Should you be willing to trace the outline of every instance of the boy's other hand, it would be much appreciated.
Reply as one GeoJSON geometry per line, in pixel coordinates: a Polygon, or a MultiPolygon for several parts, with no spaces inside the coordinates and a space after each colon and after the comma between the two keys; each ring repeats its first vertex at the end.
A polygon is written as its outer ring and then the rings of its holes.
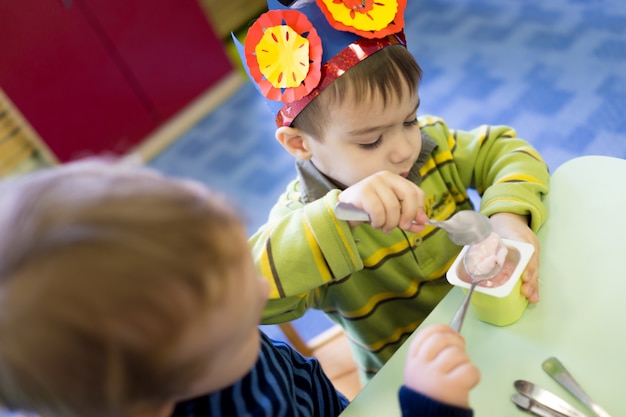
{"type": "Polygon", "coordinates": [[[469,393],[478,383],[480,379],[480,373],[478,369],[471,361],[465,350],[465,340],[456,332],[447,325],[437,324],[426,327],[418,332],[410,345],[404,372],[404,384],[409,388],[424,395],[444,403],[460,407],[469,408],[469,393]]]}
{"type": "Polygon", "coordinates": [[[511,213],[496,213],[490,217],[494,231],[504,238],[529,243],[533,245],[535,250],[522,276],[523,282],[521,288],[522,294],[532,303],[537,303],[539,300],[539,242],[536,235],[528,225],[528,219],[524,216],[511,213]]]}
{"type": "MultiPolygon", "coordinates": [[[[338,201],[349,203],[367,212],[370,217],[370,223],[373,228],[381,229],[385,233],[391,232],[394,228],[399,227],[404,230],[416,233],[422,231],[427,220],[424,210],[424,192],[415,184],[401,176],[388,171],[381,171],[370,176],[347,188],[339,194],[338,201]]],[[[359,223],[351,222],[351,226],[359,223]]]]}

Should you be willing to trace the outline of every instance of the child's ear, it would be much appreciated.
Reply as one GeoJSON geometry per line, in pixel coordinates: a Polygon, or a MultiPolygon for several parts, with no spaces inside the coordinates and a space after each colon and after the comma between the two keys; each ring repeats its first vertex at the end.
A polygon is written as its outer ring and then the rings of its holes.
{"type": "Polygon", "coordinates": [[[312,154],[309,148],[308,141],[312,139],[296,128],[283,126],[278,128],[276,131],[275,136],[278,142],[294,157],[299,160],[307,160],[312,158],[312,154]]]}

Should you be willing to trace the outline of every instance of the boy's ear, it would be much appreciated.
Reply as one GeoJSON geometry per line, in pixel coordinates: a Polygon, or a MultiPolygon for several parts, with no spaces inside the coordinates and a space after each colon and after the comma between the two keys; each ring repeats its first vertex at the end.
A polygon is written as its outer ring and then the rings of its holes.
{"type": "Polygon", "coordinates": [[[275,135],[278,142],[294,157],[299,160],[307,160],[312,158],[312,154],[308,142],[311,138],[304,134],[297,128],[282,126],[277,129],[275,135]]]}

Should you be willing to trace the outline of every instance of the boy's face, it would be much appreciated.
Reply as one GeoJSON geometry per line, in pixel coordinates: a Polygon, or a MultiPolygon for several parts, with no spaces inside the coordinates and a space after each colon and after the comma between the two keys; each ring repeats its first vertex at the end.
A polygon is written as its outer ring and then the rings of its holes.
{"type": "MultiPolygon", "coordinates": [[[[336,105],[328,111],[331,115],[330,123],[324,128],[325,134],[321,142],[309,137],[305,139],[312,156],[311,160],[317,168],[327,176],[347,187],[377,172],[385,170],[406,176],[420,154],[422,143],[421,133],[417,123],[416,113],[419,105],[419,97],[417,91],[413,94],[404,94],[403,99],[390,94],[385,107],[382,97],[377,93],[368,99],[358,102],[348,96],[341,105],[336,105]]],[[[408,91],[408,86],[403,90],[408,91]]]]}
{"type": "Polygon", "coordinates": [[[191,326],[181,354],[198,355],[212,355],[211,366],[187,392],[185,397],[179,400],[186,399],[216,391],[231,385],[248,373],[257,360],[260,346],[259,326],[262,311],[268,297],[269,285],[265,280],[258,276],[247,240],[243,227],[230,237],[232,244],[240,247],[241,261],[231,267],[228,278],[229,282],[220,303],[198,317],[198,321],[191,326]]]}

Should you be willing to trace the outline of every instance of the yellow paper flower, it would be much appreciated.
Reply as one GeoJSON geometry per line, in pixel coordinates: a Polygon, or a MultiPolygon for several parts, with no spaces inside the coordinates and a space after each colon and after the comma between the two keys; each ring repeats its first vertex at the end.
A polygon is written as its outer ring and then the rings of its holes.
{"type": "Polygon", "coordinates": [[[276,26],[266,29],[260,42],[256,45],[255,50],[260,70],[267,80],[276,88],[290,88],[299,86],[305,78],[308,72],[309,62],[309,43],[307,39],[299,35],[292,28],[284,26],[276,26]]]}
{"type": "Polygon", "coordinates": [[[319,6],[326,16],[330,24],[338,30],[349,31],[360,35],[367,38],[381,38],[390,34],[396,33],[403,29],[404,23],[403,15],[406,4],[406,0],[316,0],[319,6]]]}
{"type": "Polygon", "coordinates": [[[248,31],[244,46],[245,56],[250,75],[257,84],[261,93],[268,99],[288,103],[306,96],[318,85],[321,75],[322,44],[317,32],[305,15],[295,10],[272,10],[265,13],[258,18],[248,31]]]}

